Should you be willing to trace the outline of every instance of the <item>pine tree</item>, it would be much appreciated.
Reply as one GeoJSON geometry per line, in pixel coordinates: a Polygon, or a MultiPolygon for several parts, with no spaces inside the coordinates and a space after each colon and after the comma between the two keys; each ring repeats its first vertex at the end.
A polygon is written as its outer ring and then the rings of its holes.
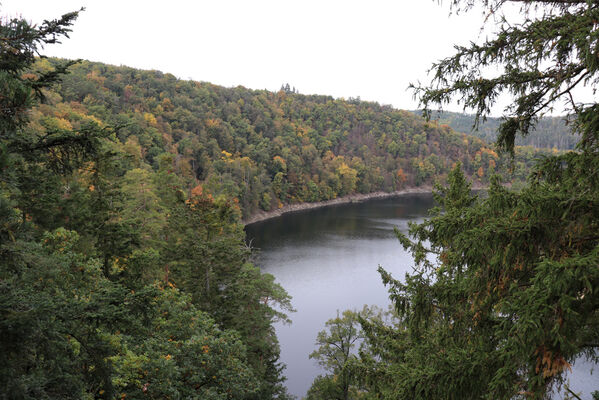
{"type": "MultiPolygon", "coordinates": [[[[437,188],[436,197],[439,205],[426,222],[410,227],[411,238],[398,233],[403,246],[413,252],[417,272],[406,276],[403,282],[380,270],[402,321],[400,328],[365,329],[378,358],[363,360],[364,382],[377,398],[422,399],[458,399],[481,398],[493,399],[544,398],[555,385],[559,385],[574,361],[586,357],[594,364],[599,360],[599,297],[596,293],[599,282],[599,105],[577,103],[573,89],[578,85],[587,84],[594,90],[599,74],[599,32],[596,27],[599,16],[599,1],[487,1],[483,4],[491,17],[500,20],[497,35],[483,43],[458,48],[455,55],[434,65],[434,78],[430,87],[416,87],[423,105],[442,104],[457,96],[465,107],[476,109],[478,118],[485,118],[500,92],[510,92],[516,99],[507,109],[498,140],[500,149],[512,151],[516,134],[526,135],[540,115],[548,111],[559,100],[566,99],[574,116],[574,128],[582,137],[575,151],[539,159],[526,186],[519,192],[505,189],[495,177],[487,196],[471,196],[468,184],[458,166],[450,175],[448,188],[437,188]],[[507,3],[522,4],[525,20],[520,24],[511,24],[505,17],[496,17],[507,3]],[[484,76],[484,66],[499,65],[503,71],[496,77],[484,76]]],[[[468,10],[477,2],[453,0],[452,5],[459,10],[468,10]]]]}
{"type": "Polygon", "coordinates": [[[152,248],[134,252],[136,234],[122,220],[122,194],[114,157],[105,138],[113,132],[93,123],[75,130],[49,124],[43,130],[27,129],[28,111],[32,104],[43,99],[43,90],[58,79],[70,62],[54,69],[37,71],[33,63],[41,45],[53,43],[67,32],[78,13],[70,13],[55,21],[46,21],[37,28],[20,19],[0,20],[0,389],[0,399],[183,398],[222,399],[254,398],[263,384],[250,367],[245,346],[235,331],[222,329],[206,314],[193,305],[190,297],[175,289],[150,282],[149,264],[158,264],[159,254],[152,248]]]}
{"type": "Polygon", "coordinates": [[[504,120],[500,127],[497,142],[503,149],[513,151],[514,140],[517,134],[527,135],[539,117],[550,111],[562,101],[566,102],[570,111],[578,116],[593,110],[594,104],[584,104],[576,101],[576,88],[580,86],[595,87],[599,73],[599,63],[597,54],[598,38],[596,22],[599,17],[599,3],[594,0],[485,0],[481,2],[472,0],[452,0],[451,4],[456,12],[467,11],[482,2],[488,21],[495,21],[498,29],[495,35],[481,44],[472,43],[468,46],[456,46],[457,52],[451,57],[439,61],[432,66],[433,79],[429,86],[413,86],[425,110],[425,114],[430,115],[429,105],[443,105],[455,98],[466,108],[476,111],[476,123],[487,118],[500,93],[508,93],[515,99],[504,111],[504,120]],[[524,22],[515,23],[503,15],[504,7],[515,4],[520,4],[524,22]],[[501,72],[490,77],[486,67],[496,67],[501,72]]]}

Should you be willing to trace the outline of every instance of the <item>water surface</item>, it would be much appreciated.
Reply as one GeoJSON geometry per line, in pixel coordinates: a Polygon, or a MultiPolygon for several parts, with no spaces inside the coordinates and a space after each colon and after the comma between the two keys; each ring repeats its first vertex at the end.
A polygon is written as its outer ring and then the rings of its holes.
{"type": "MultiPolygon", "coordinates": [[[[290,393],[301,398],[305,395],[315,377],[324,372],[308,355],[315,349],[314,343],[318,332],[323,329],[325,321],[336,316],[337,310],[361,309],[364,304],[375,305],[386,308],[390,303],[377,270],[379,264],[399,279],[403,279],[406,272],[411,272],[413,264],[411,257],[403,249],[394,234],[394,227],[405,233],[409,222],[420,222],[428,215],[427,210],[433,206],[432,194],[407,194],[396,198],[370,200],[365,202],[333,206],[287,214],[281,217],[256,223],[246,227],[247,236],[253,246],[260,249],[255,263],[265,272],[271,273],[293,298],[292,303],[297,312],[290,315],[293,325],[277,325],[276,329],[281,347],[281,359],[286,365],[287,386],[290,393]]],[[[582,399],[591,399],[590,392],[599,389],[598,373],[590,375],[591,364],[581,360],[573,366],[573,374],[570,378],[572,387],[578,392],[582,392],[582,399]]],[[[563,398],[562,394],[554,398],[563,398]]]]}
{"type": "Polygon", "coordinates": [[[277,334],[281,345],[281,359],[287,365],[286,374],[289,391],[300,398],[304,395],[315,377],[323,372],[317,364],[307,356],[313,351],[317,333],[324,328],[324,323],[329,319],[335,317],[337,310],[361,309],[364,304],[387,307],[389,302],[386,290],[377,271],[379,264],[400,279],[413,265],[411,258],[403,249],[394,234],[395,227],[406,233],[409,221],[421,221],[433,203],[431,194],[409,194],[395,198],[372,200],[365,202],[339,205],[287,214],[281,217],[249,225],[246,229],[248,239],[259,251],[256,262],[264,272],[272,273],[293,298],[292,303],[297,312],[291,315],[293,325],[276,325],[277,334]]]}

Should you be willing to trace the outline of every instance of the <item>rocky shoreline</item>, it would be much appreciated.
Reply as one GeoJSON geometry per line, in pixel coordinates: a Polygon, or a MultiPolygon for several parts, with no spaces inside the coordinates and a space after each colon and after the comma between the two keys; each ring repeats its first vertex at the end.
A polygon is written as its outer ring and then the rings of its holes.
{"type": "Polygon", "coordinates": [[[429,193],[433,190],[429,185],[416,188],[409,188],[392,192],[376,192],[364,194],[353,194],[325,201],[307,203],[289,204],[275,210],[267,211],[261,211],[242,221],[243,225],[248,225],[273,218],[279,217],[285,214],[305,210],[341,204],[360,202],[372,199],[395,197],[413,193],[429,193]]]}

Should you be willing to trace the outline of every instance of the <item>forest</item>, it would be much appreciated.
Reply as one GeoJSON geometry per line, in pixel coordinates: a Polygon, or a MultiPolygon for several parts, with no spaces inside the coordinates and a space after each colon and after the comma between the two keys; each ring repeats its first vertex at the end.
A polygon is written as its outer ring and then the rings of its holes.
{"type": "Polygon", "coordinates": [[[494,32],[479,41],[455,46],[453,54],[434,63],[429,84],[412,84],[424,116],[469,132],[473,127],[485,139],[494,140],[499,153],[513,154],[517,143],[527,143],[556,149],[533,165],[525,184],[516,189],[507,187],[494,177],[484,195],[472,191],[472,182],[459,165],[449,173],[446,185],[437,185],[433,192],[437,205],[423,222],[411,224],[408,235],[396,230],[397,239],[414,260],[414,271],[398,277],[378,267],[393,307],[388,311],[369,308],[346,311],[327,321],[317,340],[312,357],[324,367],[324,373],[313,381],[307,399],[552,399],[599,399],[599,382],[595,376],[599,359],[599,176],[599,103],[580,94],[586,89],[595,94],[599,80],[599,1],[489,0],[483,1],[451,0],[451,12],[477,12],[477,6],[484,8],[485,22],[494,32]],[[569,375],[584,370],[591,389],[583,393],[570,385],[569,375]],[[475,114],[439,113],[436,110],[456,100],[475,114]],[[491,111],[503,93],[513,100],[504,108],[502,119],[492,119],[491,111]],[[545,118],[562,103],[569,121],[565,132],[562,118],[545,118]],[[514,15],[514,2],[519,9],[514,15]]]}
{"type": "MultiPolygon", "coordinates": [[[[539,148],[566,150],[573,150],[580,139],[580,135],[573,129],[573,118],[565,116],[546,116],[539,119],[533,130],[529,132],[526,136],[519,136],[516,140],[516,144],[523,146],[531,146],[539,148]]],[[[441,112],[433,112],[432,119],[436,121],[440,124],[446,124],[456,131],[467,133],[482,139],[487,143],[494,143],[497,139],[499,127],[503,121],[499,118],[493,117],[488,117],[483,121],[474,129],[476,115],[470,114],[443,111],[441,112]]],[[[413,112],[418,115],[422,115],[422,111],[418,110],[413,112]]]]}
{"type": "MultiPolygon", "coordinates": [[[[286,204],[328,200],[354,193],[389,192],[409,187],[430,186],[437,180],[443,181],[457,161],[461,162],[466,173],[480,186],[488,185],[489,177],[502,170],[508,181],[523,181],[534,159],[544,153],[531,147],[520,147],[514,160],[499,156],[492,146],[472,136],[453,131],[449,126],[426,121],[410,113],[374,103],[295,93],[286,84],[277,93],[240,87],[226,88],[207,83],[181,80],[169,74],[81,61],[71,66],[68,73],[46,94],[47,102],[34,108],[28,128],[39,133],[63,127],[69,129],[87,119],[115,128],[114,150],[129,156],[127,171],[142,170],[151,175],[164,165],[188,183],[188,190],[201,181],[203,189],[216,198],[231,199],[239,204],[244,218],[258,211],[277,209],[286,204]]],[[[33,67],[39,71],[51,70],[61,60],[41,59],[33,67]]]]}
{"type": "MultiPolygon", "coordinates": [[[[179,79],[170,74],[86,61],[42,58],[42,48],[68,36],[79,11],[34,26],[21,17],[0,19],[0,398],[6,399],[288,399],[273,323],[290,320],[292,301],[284,289],[254,264],[243,234],[243,218],[289,204],[332,199],[355,193],[388,192],[414,187],[433,187],[438,205],[424,223],[412,226],[409,237],[397,232],[401,245],[413,253],[416,269],[402,280],[380,269],[395,309],[389,316],[367,308],[361,313],[346,312],[326,325],[313,356],[331,372],[315,380],[309,399],[485,399],[545,398],[579,356],[598,361],[599,214],[599,106],[574,101],[569,91],[583,80],[595,85],[598,73],[597,1],[549,2],[526,0],[524,6],[540,3],[548,13],[521,26],[501,25],[498,39],[456,50],[456,56],[438,62],[432,87],[413,87],[422,104],[425,118],[371,102],[297,93],[286,84],[276,93],[179,79]],[[491,104],[502,89],[516,96],[510,112],[497,126],[496,145],[459,131],[465,125],[457,115],[447,114],[440,121],[429,120],[429,105],[444,104],[457,93],[481,118],[488,117],[491,104]],[[519,147],[516,139],[531,132],[540,114],[562,95],[570,98],[577,145],[563,140],[522,142],[548,148],[519,147]],[[331,346],[345,334],[360,335],[363,346],[357,353],[343,352],[341,362],[331,346]],[[510,64],[502,79],[482,79],[480,65],[510,64]],[[488,196],[472,195],[471,187],[488,187],[488,196]]],[[[452,0],[453,8],[469,11],[472,1],[452,0]]],[[[562,133],[558,121],[536,129],[562,133]]],[[[488,0],[484,5],[495,11],[505,2],[488,0]]]]}
{"type": "Polygon", "coordinates": [[[251,253],[244,240],[238,203],[230,198],[215,198],[178,167],[178,155],[170,152],[157,129],[139,139],[156,137],[166,147],[154,156],[155,168],[148,167],[136,140],[120,142],[120,124],[108,125],[80,104],[54,101],[60,96],[49,87],[59,81],[76,62],[57,62],[53,66],[35,56],[41,47],[67,34],[78,13],[72,13],[34,27],[20,17],[0,23],[0,216],[0,399],[169,399],[190,398],[213,399],[287,399],[278,344],[272,323],[288,318],[285,312],[293,312],[287,292],[248,261],[251,253]]]}

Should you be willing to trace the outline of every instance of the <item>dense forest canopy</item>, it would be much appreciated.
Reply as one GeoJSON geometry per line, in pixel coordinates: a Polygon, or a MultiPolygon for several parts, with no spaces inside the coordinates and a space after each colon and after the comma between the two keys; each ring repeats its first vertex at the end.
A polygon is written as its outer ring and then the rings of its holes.
{"type": "MultiPolygon", "coordinates": [[[[420,270],[403,283],[382,272],[398,310],[391,326],[373,311],[344,314],[320,336],[323,347],[313,355],[344,383],[340,392],[334,377],[322,378],[315,397],[333,388],[337,394],[381,398],[489,398],[542,397],[576,357],[587,355],[596,361],[598,257],[597,105],[571,103],[581,139],[576,152],[538,151],[530,147],[513,148],[516,133],[527,133],[546,104],[562,93],[561,86],[596,79],[597,1],[523,2],[548,4],[544,19],[516,27],[505,25],[498,41],[459,50],[461,57],[440,62],[436,88],[419,91],[426,106],[462,90],[467,104],[484,116],[497,89],[508,89],[520,94],[511,115],[499,128],[499,145],[514,153],[508,158],[481,140],[403,111],[374,103],[300,94],[284,86],[279,92],[221,87],[207,83],[181,80],[161,72],[38,57],[41,48],[67,36],[78,12],[34,26],[21,18],[0,19],[0,381],[2,398],[122,398],[286,399],[274,321],[287,321],[292,304],[286,291],[251,263],[242,228],[241,218],[292,203],[332,199],[349,194],[389,191],[447,181],[451,188],[438,190],[439,210],[402,243],[413,251],[420,270]],[[360,359],[348,355],[342,364],[327,363],[327,337],[343,331],[356,335],[356,320],[362,323],[360,338],[367,345],[360,359]],[[515,61],[504,80],[484,80],[476,75],[476,63],[515,61]],[[518,193],[505,190],[493,174],[503,172],[505,182],[523,179],[537,158],[529,183],[518,193]],[[465,177],[480,185],[492,185],[487,199],[475,199],[465,177]],[[543,66],[547,53],[558,69],[523,71],[524,66],[543,66]],[[556,43],[541,42],[550,31],[556,43]]],[[[494,10],[505,1],[484,2],[494,10]]]]}
{"type": "MultiPolygon", "coordinates": [[[[41,131],[52,126],[68,126],[88,117],[103,125],[120,127],[117,134],[118,141],[136,165],[158,170],[163,157],[172,157],[172,171],[190,182],[201,181],[204,188],[214,196],[237,200],[245,217],[259,210],[272,210],[289,203],[326,200],[349,194],[399,190],[403,188],[432,184],[435,179],[443,180],[456,162],[460,161],[469,175],[480,185],[487,185],[492,173],[503,170],[508,180],[522,180],[538,152],[531,148],[520,148],[513,163],[499,156],[491,147],[475,137],[455,132],[447,126],[427,122],[411,113],[369,102],[337,99],[328,96],[302,95],[284,87],[277,93],[240,87],[226,88],[208,83],[180,80],[169,74],[83,61],[70,67],[69,72],[47,95],[48,103],[37,107],[31,117],[30,129],[41,131]]],[[[45,59],[38,62],[36,68],[51,69],[59,60],[45,59]]]]}
{"type": "Polygon", "coordinates": [[[497,22],[495,33],[482,42],[457,47],[454,55],[433,64],[431,85],[414,87],[428,116],[434,117],[430,110],[456,100],[475,112],[475,125],[487,118],[499,95],[507,92],[515,99],[504,111],[496,143],[502,151],[512,152],[517,137],[530,135],[537,121],[561,100],[567,102],[578,141],[574,150],[547,156],[534,165],[527,183],[517,191],[506,188],[494,177],[484,197],[471,192],[471,184],[458,164],[448,176],[448,186],[437,186],[434,195],[438,205],[424,223],[411,225],[409,236],[396,231],[401,244],[414,255],[415,271],[400,279],[379,268],[384,282],[388,287],[395,311],[387,318],[381,315],[358,315],[360,330],[351,314],[330,320],[322,334],[338,345],[342,343],[332,326],[341,326],[353,336],[363,336],[358,355],[354,350],[333,373],[316,379],[309,393],[311,399],[350,398],[347,393],[357,393],[356,399],[547,399],[560,388],[566,399],[599,398],[599,391],[582,395],[569,387],[566,376],[574,363],[583,362],[582,366],[595,371],[599,360],[599,161],[599,104],[578,99],[575,87],[587,85],[594,93],[599,82],[599,0],[452,0],[454,11],[469,12],[476,5],[483,5],[487,23],[497,22]],[[523,22],[512,21],[502,13],[507,5],[520,4],[523,22]]]}
{"type": "Polygon", "coordinates": [[[135,139],[120,141],[126,129],[136,129],[129,121],[106,124],[100,115],[101,106],[91,113],[84,104],[57,102],[58,94],[51,88],[74,62],[51,62],[37,58],[40,48],[67,35],[78,13],[74,12],[34,27],[22,19],[0,19],[0,388],[0,398],[7,399],[176,399],[181,398],[222,399],[286,399],[278,344],[272,323],[287,319],[285,312],[292,311],[289,296],[274,280],[249,262],[250,251],[245,245],[238,204],[231,199],[214,198],[183,168],[175,171],[179,159],[157,129],[146,136],[165,147],[152,155],[153,168],[143,160],[142,147],[135,139]]]}
{"type": "MultiPolygon", "coordinates": [[[[571,119],[566,116],[552,117],[546,116],[541,118],[527,136],[518,136],[515,141],[515,144],[521,146],[532,146],[536,148],[541,148],[565,150],[573,150],[580,139],[580,136],[572,131],[572,125],[567,124],[571,119]]],[[[499,128],[502,122],[501,118],[488,117],[475,128],[476,122],[476,115],[470,114],[442,111],[440,112],[432,112],[431,119],[450,126],[454,131],[467,133],[482,139],[487,143],[494,143],[497,139],[499,132],[499,128]]],[[[416,115],[421,115],[422,111],[415,111],[416,115]]]]}

